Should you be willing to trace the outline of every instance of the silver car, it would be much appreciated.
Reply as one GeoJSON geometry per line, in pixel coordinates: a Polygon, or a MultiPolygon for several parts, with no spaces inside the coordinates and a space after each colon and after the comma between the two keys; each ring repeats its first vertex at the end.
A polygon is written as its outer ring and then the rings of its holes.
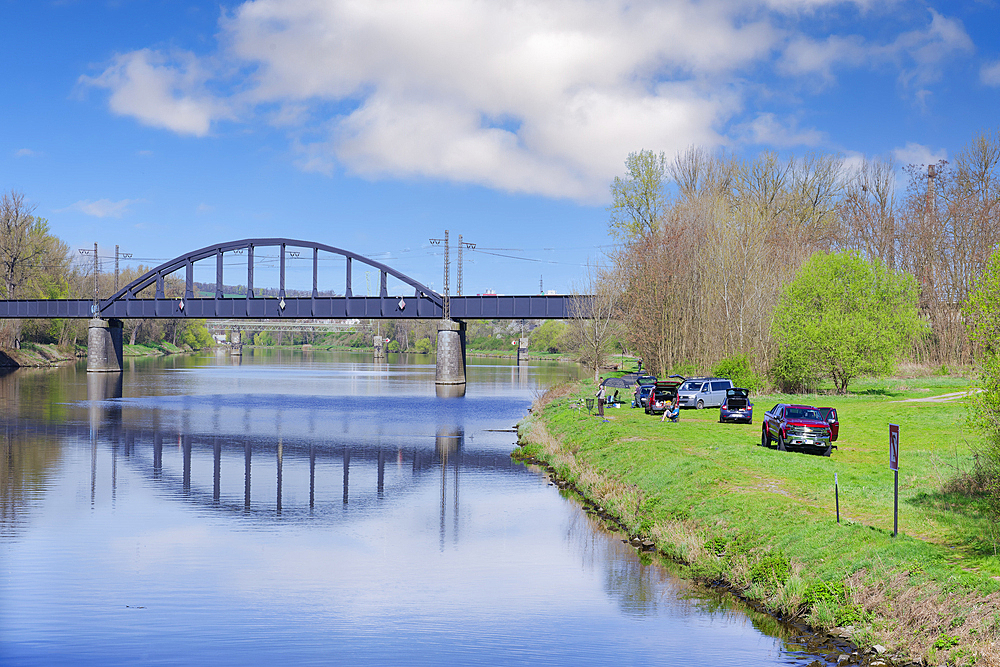
{"type": "Polygon", "coordinates": [[[733,387],[732,380],[720,378],[693,378],[684,382],[678,391],[679,397],[679,403],[681,407],[702,409],[708,407],[720,407],[726,398],[726,390],[733,387]]]}

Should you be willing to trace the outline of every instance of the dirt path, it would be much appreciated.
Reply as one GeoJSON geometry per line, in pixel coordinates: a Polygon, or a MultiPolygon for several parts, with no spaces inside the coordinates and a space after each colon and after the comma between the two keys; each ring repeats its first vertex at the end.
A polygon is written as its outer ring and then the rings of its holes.
{"type": "Polygon", "coordinates": [[[975,389],[971,392],[967,391],[963,391],[922,398],[905,399],[892,402],[946,402],[962,398],[967,396],[971,393],[977,393],[983,391],[982,389],[975,389]]]}

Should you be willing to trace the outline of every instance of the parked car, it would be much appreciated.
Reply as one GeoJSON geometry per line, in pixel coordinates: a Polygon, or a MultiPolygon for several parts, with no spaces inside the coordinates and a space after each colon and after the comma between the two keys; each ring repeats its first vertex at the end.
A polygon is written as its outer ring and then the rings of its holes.
{"type": "Polygon", "coordinates": [[[719,420],[721,423],[742,421],[748,424],[753,424],[753,404],[750,402],[748,389],[734,387],[726,390],[726,397],[723,403],[720,407],[720,415],[719,420]]]}
{"type": "Polygon", "coordinates": [[[657,380],[655,376],[649,375],[638,376],[632,406],[633,408],[646,407],[649,395],[657,380]]]}
{"type": "Polygon", "coordinates": [[[646,414],[661,414],[670,407],[674,400],[678,389],[684,378],[673,377],[663,381],[657,381],[647,401],[645,408],[646,414]]]}
{"type": "Polygon", "coordinates": [[[648,398],[654,388],[654,385],[639,385],[636,389],[633,402],[632,407],[637,408],[641,407],[645,408],[648,402],[648,398]]]}
{"type": "Polygon", "coordinates": [[[706,407],[714,407],[721,406],[726,397],[726,390],[733,387],[732,380],[720,378],[691,378],[684,382],[679,389],[680,400],[679,405],[682,407],[702,409],[706,407]]]}
{"type": "Polygon", "coordinates": [[[835,447],[833,433],[834,424],[823,417],[821,410],[833,410],[829,408],[818,409],[812,406],[802,405],[778,404],[764,414],[762,426],[761,446],[769,447],[773,441],[779,451],[786,451],[790,448],[814,451],[829,457],[835,447]]]}

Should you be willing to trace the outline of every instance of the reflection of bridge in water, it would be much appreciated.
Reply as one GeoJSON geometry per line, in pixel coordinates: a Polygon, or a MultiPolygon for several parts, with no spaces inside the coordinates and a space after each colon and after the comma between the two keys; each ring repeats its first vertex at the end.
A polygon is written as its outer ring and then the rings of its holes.
{"type": "Polygon", "coordinates": [[[14,417],[0,418],[0,425],[13,439],[39,436],[66,441],[90,442],[91,501],[98,496],[98,460],[110,454],[112,499],[117,493],[119,466],[126,465],[162,493],[207,510],[251,518],[255,522],[328,520],[351,511],[364,511],[382,503],[412,496],[436,476],[440,476],[440,529],[443,548],[448,512],[454,516],[454,532],[458,529],[460,471],[523,474],[526,468],[513,462],[506,452],[467,448],[464,425],[439,424],[434,432],[406,436],[390,435],[366,441],[353,436],[337,441],[337,436],[326,432],[319,435],[297,432],[289,436],[224,432],[233,422],[222,419],[223,429],[213,429],[212,420],[191,419],[196,425],[184,427],[186,411],[178,424],[159,424],[157,419],[125,419],[123,413],[131,404],[122,398],[121,375],[88,374],[88,419],[55,423],[35,422],[14,417]]]}

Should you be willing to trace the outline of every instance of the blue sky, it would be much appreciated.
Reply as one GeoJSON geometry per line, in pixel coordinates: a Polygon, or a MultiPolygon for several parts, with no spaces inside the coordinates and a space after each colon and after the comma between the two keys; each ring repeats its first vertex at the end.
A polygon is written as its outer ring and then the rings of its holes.
{"type": "Polygon", "coordinates": [[[2,0],[4,103],[0,108],[0,188],[20,190],[71,248],[100,246],[102,255],[113,254],[115,243],[147,266],[213,243],[249,237],[283,236],[326,243],[376,258],[440,290],[443,258],[427,241],[449,231],[477,244],[465,265],[465,292],[536,293],[539,287],[567,292],[610,243],[607,229],[609,186],[630,151],[651,149],[672,155],[695,143],[749,156],[761,151],[838,153],[849,161],[860,156],[893,156],[900,165],[950,157],[977,132],[1000,126],[1000,7],[992,0],[957,2],[774,0],[769,2],[661,1],[257,0],[253,2],[185,2],[178,0],[2,0]]]}

